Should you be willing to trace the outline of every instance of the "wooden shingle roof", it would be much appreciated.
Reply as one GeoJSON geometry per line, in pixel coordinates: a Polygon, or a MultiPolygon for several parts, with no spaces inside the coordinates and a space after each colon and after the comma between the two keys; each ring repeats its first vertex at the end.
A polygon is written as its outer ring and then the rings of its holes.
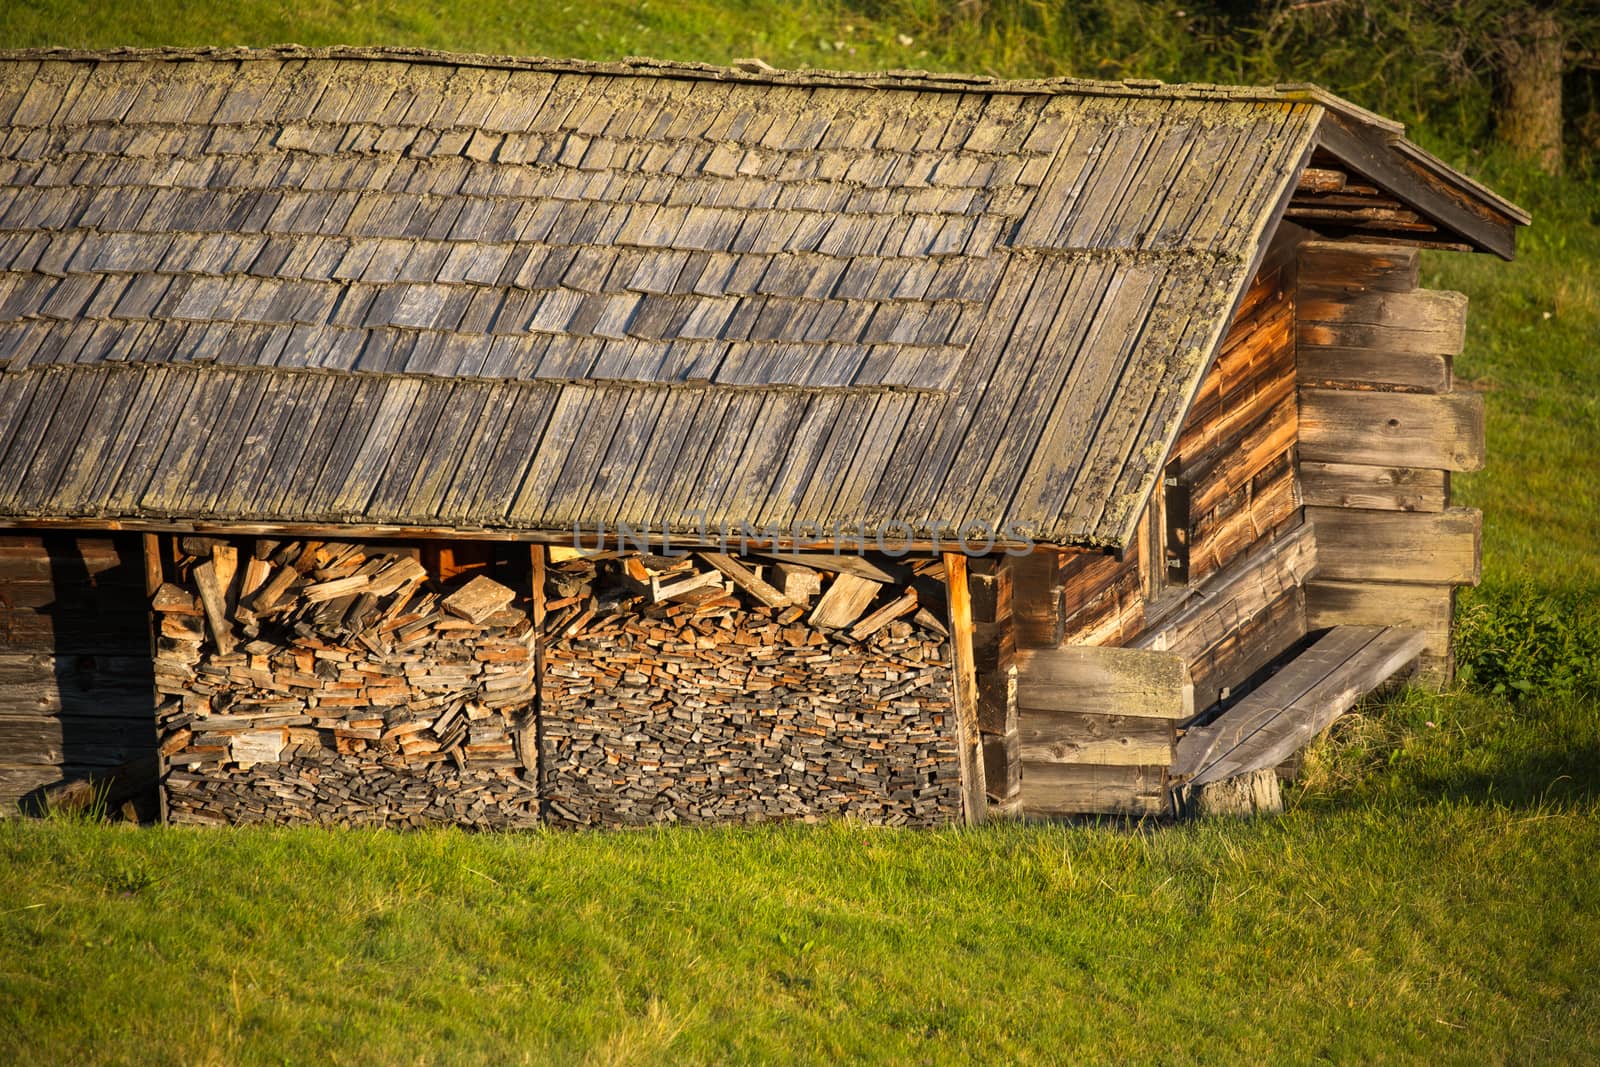
{"type": "Polygon", "coordinates": [[[205,520],[542,531],[622,523],[678,531],[741,526],[931,533],[973,523],[1055,543],[1124,545],[1228,318],[1326,120],[1396,138],[1384,122],[1314,91],[974,79],[916,74],[753,73],[667,64],[579,64],[385,51],[284,49],[242,52],[11,53],[0,69],[0,519],[205,520]]]}

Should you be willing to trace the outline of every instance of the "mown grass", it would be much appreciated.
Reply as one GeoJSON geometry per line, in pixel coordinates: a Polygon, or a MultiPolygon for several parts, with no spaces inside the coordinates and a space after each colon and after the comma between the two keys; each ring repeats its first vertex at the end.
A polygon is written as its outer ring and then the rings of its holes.
{"type": "Polygon", "coordinates": [[[1591,953],[1600,940],[1600,883],[1589,868],[1600,837],[1592,796],[1493,806],[1476,795],[1428,802],[1311,805],[1278,819],[1157,829],[1018,827],[934,833],[884,831],[843,824],[819,828],[511,836],[264,831],[124,830],[70,823],[9,823],[0,828],[6,904],[0,923],[0,1042],[20,1062],[825,1062],[1359,1060],[1407,1055],[1453,1062],[1583,1060],[1600,1044],[1600,988],[1591,953]]]}
{"type": "MultiPolygon", "coordinates": [[[[1489,469],[1455,479],[1458,500],[1486,511],[1485,588],[1465,598],[1474,676],[1493,693],[1407,694],[1362,708],[1310,751],[1283,818],[1183,826],[989,826],[973,832],[903,833],[848,825],[598,835],[134,830],[65,819],[0,823],[0,1048],[17,1062],[624,1062],[1417,1060],[1463,1063],[1589,1061],[1600,1046],[1600,912],[1600,713],[1596,709],[1600,589],[1600,192],[1591,181],[1547,179],[1448,143],[1433,145],[1536,213],[1517,262],[1430,254],[1426,284],[1466,291],[1474,303],[1460,377],[1487,396],[1489,469]]],[[[0,7],[0,45],[360,43],[606,58],[633,53],[718,62],[753,54],[777,65],[953,67],[1006,74],[1171,75],[1166,35],[1113,24],[1074,44],[1072,20],[1048,21],[1050,5],[999,5],[1023,21],[964,18],[926,0],[521,4],[432,0],[284,5],[247,0],[223,7],[186,0],[49,0],[0,7]]]]}

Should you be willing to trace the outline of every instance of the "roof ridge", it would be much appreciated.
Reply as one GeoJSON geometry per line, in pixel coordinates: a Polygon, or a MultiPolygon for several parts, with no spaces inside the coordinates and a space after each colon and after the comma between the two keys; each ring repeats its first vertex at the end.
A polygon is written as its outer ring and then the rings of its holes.
{"type": "Polygon", "coordinates": [[[54,47],[0,50],[0,61],[172,62],[274,60],[381,60],[498,69],[682,78],[779,85],[865,87],[948,92],[974,91],[1026,95],[1124,96],[1151,99],[1184,99],[1271,103],[1316,103],[1388,132],[1403,134],[1405,127],[1311,83],[1290,83],[1273,86],[1166,82],[1156,79],[1103,80],[1068,77],[1006,79],[994,75],[909,69],[856,71],[819,68],[785,69],[750,60],[736,60],[730,66],[633,56],[607,61],[470,53],[400,46],[309,46],[285,44],[259,47],[180,47],[89,49],[54,47]]]}

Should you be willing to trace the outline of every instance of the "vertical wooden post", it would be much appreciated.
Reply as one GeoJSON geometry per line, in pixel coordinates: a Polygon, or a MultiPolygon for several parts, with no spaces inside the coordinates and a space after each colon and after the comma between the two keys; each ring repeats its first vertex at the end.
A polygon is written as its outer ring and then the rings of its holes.
{"type": "MultiPolygon", "coordinates": [[[[164,582],[164,570],[159,534],[147,533],[142,535],[143,562],[147,600],[147,628],[149,635],[149,653],[153,665],[158,649],[158,621],[151,600],[164,582]]],[[[164,782],[163,758],[160,752],[160,724],[155,718],[161,699],[152,681],[151,700],[151,730],[155,734],[156,748],[156,767],[157,821],[164,826],[168,821],[168,808],[164,782]]]]}
{"type": "MultiPolygon", "coordinates": [[[[542,719],[543,713],[542,697],[545,686],[545,643],[544,625],[546,618],[546,569],[548,553],[544,544],[531,544],[530,549],[530,613],[534,634],[534,696],[531,720],[525,731],[532,754],[535,795],[542,793],[542,778],[540,771],[542,719]]],[[[539,819],[545,820],[541,802],[539,819]]]]}
{"type": "Polygon", "coordinates": [[[955,720],[961,776],[963,816],[968,825],[984,822],[987,807],[986,788],[977,713],[978,702],[973,637],[974,628],[966,557],[958,552],[945,552],[943,556],[946,581],[954,676],[955,720]]]}

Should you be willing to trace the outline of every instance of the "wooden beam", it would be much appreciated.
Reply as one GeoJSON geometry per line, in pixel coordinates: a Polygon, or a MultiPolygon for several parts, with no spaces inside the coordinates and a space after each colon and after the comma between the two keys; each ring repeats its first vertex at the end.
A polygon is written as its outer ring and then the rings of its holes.
{"type": "Polygon", "coordinates": [[[1377,348],[1400,352],[1452,356],[1459,354],[1465,345],[1466,297],[1459,293],[1427,290],[1318,295],[1315,290],[1303,293],[1297,309],[1296,335],[1298,344],[1352,348],[1377,348]]]}
{"type": "Polygon", "coordinates": [[[1303,385],[1316,386],[1326,382],[1389,385],[1398,386],[1428,393],[1448,393],[1453,387],[1453,364],[1449,355],[1401,352],[1390,348],[1353,348],[1302,344],[1297,347],[1296,368],[1298,381],[1303,385]]]}
{"type": "Polygon", "coordinates": [[[1360,465],[1306,460],[1302,462],[1299,471],[1304,504],[1317,506],[1402,511],[1440,512],[1446,507],[1448,496],[1448,477],[1444,470],[1360,465]]]}
{"type": "Polygon", "coordinates": [[[1515,253],[1515,221],[1484,202],[1481,197],[1441,178],[1397,147],[1394,135],[1374,130],[1330,109],[1319,125],[1317,137],[1320,145],[1351,168],[1403,202],[1484,249],[1509,260],[1515,253]]]}
{"type": "Polygon", "coordinates": [[[1024,762],[1022,766],[1022,810],[1026,817],[1051,818],[1090,814],[1158,817],[1170,814],[1170,802],[1167,795],[1165,765],[1141,767],[1024,762]]]}
{"type": "Polygon", "coordinates": [[[164,582],[163,566],[160,551],[159,535],[147,533],[142,536],[143,561],[145,578],[146,596],[151,598],[164,582]]]}
{"type": "Polygon", "coordinates": [[[1417,248],[1408,245],[1313,240],[1302,243],[1298,249],[1298,279],[1301,290],[1313,287],[1362,290],[1371,289],[1394,292],[1404,292],[1416,289],[1420,283],[1420,256],[1417,248]]]}
{"type": "Polygon", "coordinates": [[[759,602],[767,607],[777,609],[789,606],[790,601],[781,591],[763,580],[737,560],[726,554],[711,552],[701,552],[699,557],[728,578],[738,587],[747,592],[759,602]]]}
{"type": "Polygon", "coordinates": [[[1109,647],[1069,646],[1052,649],[1026,649],[1017,651],[1018,704],[1025,727],[1029,709],[1180,720],[1194,715],[1193,689],[1183,657],[1170,653],[1151,650],[1109,647]]]}
{"type": "Polygon", "coordinates": [[[1190,776],[1192,785],[1201,785],[1279,766],[1358,701],[1419,657],[1425,641],[1421,631],[1383,627],[1337,627],[1213,723],[1189,731],[1180,742],[1172,767],[1173,776],[1190,776]]]}
{"type": "Polygon", "coordinates": [[[962,553],[948,552],[943,554],[954,676],[956,735],[961,771],[963,815],[968,825],[983,822],[986,812],[986,790],[982,744],[977,718],[977,690],[975,662],[972,645],[973,625],[966,558],[962,553]]]}
{"type": "Polygon", "coordinates": [[[1300,396],[1300,455],[1303,460],[1391,467],[1433,468],[1456,471],[1481,470],[1485,460],[1483,397],[1473,392],[1435,395],[1349,391],[1330,389],[1302,389],[1300,396]]]}
{"type": "Polygon", "coordinates": [[[1402,512],[1319,507],[1306,507],[1307,517],[1315,527],[1319,565],[1316,577],[1323,580],[1414,583],[1429,585],[1477,585],[1481,576],[1481,513],[1474,509],[1451,508],[1439,513],[1402,512]]]}
{"type": "Polygon", "coordinates": [[[1020,729],[1020,759],[1030,763],[1063,763],[1117,766],[1151,766],[1170,764],[1175,738],[1173,721],[1155,718],[1058,712],[1030,711],[1020,729]]]}

